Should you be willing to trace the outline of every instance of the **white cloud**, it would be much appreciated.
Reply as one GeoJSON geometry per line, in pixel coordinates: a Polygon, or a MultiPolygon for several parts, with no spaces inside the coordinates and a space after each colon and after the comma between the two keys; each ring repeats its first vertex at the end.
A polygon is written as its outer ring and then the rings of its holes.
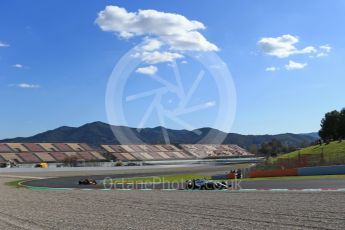
{"type": "Polygon", "coordinates": [[[116,6],[107,6],[103,11],[99,12],[98,16],[95,22],[104,31],[114,32],[124,38],[130,38],[136,36],[146,36],[159,38],[163,42],[168,45],[170,49],[177,51],[185,51],[189,50],[196,51],[218,51],[218,47],[207,40],[199,31],[205,29],[205,27],[201,22],[194,20],[190,20],[182,15],[172,13],[168,13],[154,10],[140,10],[136,12],[129,12],[124,8],[116,6]]]}
{"type": "Polygon", "coordinates": [[[328,56],[332,49],[332,47],[330,45],[326,44],[327,45],[323,45],[319,46],[320,51],[321,52],[317,53],[316,57],[323,57],[328,56]]]}
{"type": "Polygon", "coordinates": [[[210,102],[206,102],[205,105],[207,107],[213,107],[217,104],[216,103],[215,101],[208,101],[210,102]]]}
{"type": "Polygon", "coordinates": [[[20,88],[29,89],[40,88],[40,85],[32,84],[25,83],[21,83],[17,85],[16,86],[20,88]]]}
{"type": "Polygon", "coordinates": [[[3,47],[9,47],[9,44],[3,43],[5,42],[0,41],[0,48],[3,47]]]}
{"type": "Polygon", "coordinates": [[[21,64],[15,64],[11,67],[18,68],[20,68],[18,69],[25,67],[21,64]]]}
{"type": "Polygon", "coordinates": [[[319,48],[323,51],[329,53],[332,49],[333,48],[329,45],[328,44],[324,45],[321,45],[319,48]]]}
{"type": "Polygon", "coordinates": [[[186,64],[189,63],[185,60],[184,60],[180,63],[182,64],[186,64]]]}
{"type": "Polygon", "coordinates": [[[316,48],[312,46],[308,46],[302,49],[298,49],[295,45],[299,42],[299,38],[297,36],[289,35],[291,34],[287,34],[279,37],[267,37],[261,38],[258,42],[258,44],[261,48],[264,53],[268,55],[273,56],[280,58],[285,58],[295,54],[308,54],[315,53],[317,52],[316,48]]]}
{"type": "Polygon", "coordinates": [[[162,42],[158,41],[160,40],[154,39],[149,39],[146,44],[142,46],[142,49],[145,51],[152,51],[160,49],[162,45],[162,42]]]}
{"type": "Polygon", "coordinates": [[[267,67],[265,70],[265,71],[270,72],[274,72],[279,70],[281,68],[277,67],[271,66],[273,67],[267,67]]]}
{"type": "Polygon", "coordinates": [[[290,60],[288,64],[286,66],[285,64],[285,69],[289,70],[302,69],[304,68],[309,64],[305,63],[301,63],[295,62],[290,60]]]}
{"type": "Polygon", "coordinates": [[[142,60],[143,61],[149,64],[155,64],[165,62],[172,62],[177,59],[183,58],[184,56],[178,53],[174,52],[169,52],[165,51],[165,52],[156,51],[152,52],[147,52],[145,51],[141,53],[136,53],[136,54],[132,56],[136,58],[141,58],[142,60]]]}
{"type": "Polygon", "coordinates": [[[151,65],[150,66],[138,68],[136,71],[138,73],[147,75],[151,75],[155,74],[158,70],[159,69],[155,66],[151,65]]]}

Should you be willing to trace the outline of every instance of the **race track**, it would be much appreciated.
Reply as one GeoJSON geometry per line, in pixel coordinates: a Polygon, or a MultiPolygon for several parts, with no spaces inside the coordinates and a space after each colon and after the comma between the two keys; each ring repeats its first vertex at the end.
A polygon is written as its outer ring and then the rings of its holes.
{"type": "Polygon", "coordinates": [[[127,192],[94,190],[87,191],[75,189],[66,191],[37,190],[21,189],[10,187],[3,183],[14,180],[0,177],[0,229],[64,229],[68,230],[101,229],[196,229],[316,229],[344,229],[345,224],[344,211],[345,202],[343,192],[327,192],[323,193],[309,192],[211,192],[153,191],[149,192],[136,190],[127,192]]]}
{"type": "MultiPolygon", "coordinates": [[[[40,172],[28,173],[22,178],[33,177],[45,178],[26,181],[25,185],[51,187],[47,189],[26,189],[10,187],[3,183],[13,181],[12,175],[5,175],[0,178],[0,201],[2,205],[0,209],[0,229],[137,229],[139,225],[141,229],[273,229],[343,229],[345,222],[343,209],[344,205],[344,190],[327,192],[301,191],[297,189],[306,188],[345,188],[345,181],[341,179],[317,179],[244,181],[240,183],[241,187],[247,189],[263,189],[259,192],[234,192],[192,191],[160,190],[146,191],[134,189],[128,192],[120,190],[103,191],[103,185],[89,186],[78,186],[78,180],[85,178],[93,178],[101,180],[108,176],[112,178],[141,177],[179,174],[208,175],[217,174],[229,169],[229,167],[203,167],[164,168],[166,169],[151,168],[124,170],[120,169],[100,172],[86,171],[81,174],[70,171],[67,177],[65,172],[40,172]],[[270,188],[283,188],[296,189],[288,192],[279,190],[274,192],[265,191],[270,188]],[[53,188],[72,188],[62,190],[53,188]],[[46,178],[49,176],[55,176],[55,178],[46,178]]],[[[129,184],[122,188],[129,188],[134,185],[129,184]]],[[[157,189],[164,184],[155,184],[157,189]]]]}
{"type": "MultiPolygon", "coordinates": [[[[130,173],[122,175],[112,174],[84,176],[61,177],[27,181],[22,184],[35,187],[64,188],[81,188],[104,189],[104,188],[117,189],[182,189],[185,187],[182,181],[179,183],[160,183],[156,180],[152,181],[156,183],[134,184],[115,184],[117,185],[110,184],[104,185],[102,181],[106,178],[110,178],[114,179],[119,178],[126,178],[149,177],[169,175],[164,172],[155,172],[151,173],[130,173]],[[78,180],[89,178],[95,179],[99,183],[96,185],[78,185],[78,180]]],[[[279,179],[265,180],[241,181],[235,184],[232,180],[233,186],[238,186],[243,189],[292,189],[296,190],[301,189],[341,189],[345,188],[345,179],[339,178],[328,179],[324,178],[325,179],[291,179],[277,180],[279,179]]],[[[178,172],[182,174],[183,170],[178,172]]]]}

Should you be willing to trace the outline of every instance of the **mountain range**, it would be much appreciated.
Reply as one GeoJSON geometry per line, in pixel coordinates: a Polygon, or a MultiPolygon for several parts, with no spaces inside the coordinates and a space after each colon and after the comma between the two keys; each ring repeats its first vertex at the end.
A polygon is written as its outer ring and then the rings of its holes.
{"type": "MultiPolygon", "coordinates": [[[[263,142],[268,142],[274,138],[290,146],[298,147],[306,145],[318,139],[318,133],[296,134],[289,133],[273,135],[245,135],[233,133],[224,133],[216,129],[208,128],[202,128],[191,131],[187,130],[178,130],[168,129],[161,127],[139,129],[122,126],[114,126],[101,122],[93,122],[77,127],[73,127],[63,126],[59,128],[40,133],[30,137],[20,137],[9,139],[0,140],[0,142],[12,142],[26,143],[30,142],[37,143],[48,143],[65,142],[69,143],[77,142],[86,143],[94,146],[98,146],[102,144],[118,144],[120,143],[111,130],[116,130],[126,134],[127,133],[131,133],[144,142],[150,144],[165,144],[163,130],[168,133],[171,144],[192,144],[199,143],[212,144],[213,140],[212,136],[221,134],[225,136],[223,144],[236,144],[244,148],[249,149],[251,145],[255,145],[260,146],[263,142]],[[208,136],[211,132],[212,137],[208,136]]],[[[137,144],[137,140],[131,140],[126,144],[137,144]]]]}

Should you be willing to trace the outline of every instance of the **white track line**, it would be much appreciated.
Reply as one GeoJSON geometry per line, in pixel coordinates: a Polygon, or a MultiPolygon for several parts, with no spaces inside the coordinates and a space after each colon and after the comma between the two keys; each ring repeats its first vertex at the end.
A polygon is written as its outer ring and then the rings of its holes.
{"type": "Polygon", "coordinates": [[[13,175],[0,175],[0,177],[7,178],[11,178],[26,179],[46,179],[46,177],[37,177],[29,176],[13,175]]]}

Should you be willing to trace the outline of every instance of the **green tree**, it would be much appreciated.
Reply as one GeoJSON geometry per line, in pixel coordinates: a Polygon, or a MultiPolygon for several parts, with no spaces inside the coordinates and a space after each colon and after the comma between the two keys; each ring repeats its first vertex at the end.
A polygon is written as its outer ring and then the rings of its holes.
{"type": "Polygon", "coordinates": [[[345,138],[345,108],[343,108],[340,113],[339,122],[339,126],[338,133],[340,138],[343,139],[345,138]]]}
{"type": "Polygon", "coordinates": [[[258,148],[256,144],[252,144],[249,149],[249,152],[256,155],[258,154],[258,148]]]}
{"type": "Polygon", "coordinates": [[[334,111],[326,113],[324,118],[322,119],[321,124],[321,129],[319,132],[320,137],[324,140],[335,140],[339,138],[340,136],[339,132],[340,118],[341,117],[339,112],[335,110],[334,111]]]}
{"type": "Polygon", "coordinates": [[[260,148],[259,151],[260,154],[266,156],[276,156],[279,154],[290,152],[290,151],[295,148],[290,147],[286,144],[280,143],[282,142],[276,139],[273,139],[269,142],[263,143],[260,148]]]}

